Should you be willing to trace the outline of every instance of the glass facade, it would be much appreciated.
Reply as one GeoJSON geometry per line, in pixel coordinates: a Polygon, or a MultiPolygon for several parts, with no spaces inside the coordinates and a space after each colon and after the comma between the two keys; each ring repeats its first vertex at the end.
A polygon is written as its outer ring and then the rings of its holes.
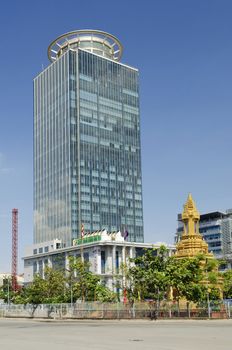
{"type": "Polygon", "coordinates": [[[140,142],[139,92],[138,81],[138,70],[80,49],[75,51],[70,49],[34,79],[34,239],[34,243],[48,241],[57,238],[62,239],[66,245],[71,245],[72,239],[80,237],[81,225],[84,225],[85,232],[90,232],[105,229],[109,231],[128,231],[130,241],[143,242],[143,220],[140,142]]]}
{"type": "Polygon", "coordinates": [[[70,144],[71,140],[70,127],[69,75],[69,56],[67,52],[57,62],[51,65],[34,79],[34,243],[38,243],[55,239],[57,237],[61,237],[66,242],[70,242],[71,234],[71,173],[70,144]]]}

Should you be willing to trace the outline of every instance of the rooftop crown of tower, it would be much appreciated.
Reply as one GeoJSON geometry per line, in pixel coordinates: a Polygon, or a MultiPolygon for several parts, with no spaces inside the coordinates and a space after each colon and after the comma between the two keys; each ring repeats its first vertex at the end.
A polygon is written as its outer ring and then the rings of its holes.
{"type": "Polygon", "coordinates": [[[101,56],[117,61],[119,61],[122,55],[123,47],[119,40],[114,36],[106,32],[98,30],[93,30],[87,29],[85,30],[78,30],[69,32],[62,35],[57,38],[49,45],[48,50],[48,59],[52,62],[56,61],[59,57],[69,49],[77,50],[78,48],[83,49],[101,56]]]}

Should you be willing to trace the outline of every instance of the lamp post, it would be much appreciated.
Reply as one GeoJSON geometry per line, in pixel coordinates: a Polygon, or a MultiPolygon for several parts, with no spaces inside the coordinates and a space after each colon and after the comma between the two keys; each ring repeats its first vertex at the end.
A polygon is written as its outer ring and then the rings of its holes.
{"type": "Polygon", "coordinates": [[[7,282],[8,280],[7,287],[7,298],[8,308],[10,304],[10,286],[9,281],[9,277],[8,275],[7,282]]]}
{"type": "Polygon", "coordinates": [[[209,293],[208,284],[207,287],[207,300],[208,314],[208,318],[210,318],[211,317],[210,312],[211,314],[210,306],[209,293]]]}
{"type": "Polygon", "coordinates": [[[73,292],[72,285],[72,281],[70,281],[70,290],[71,304],[71,308],[73,308],[73,292]]]}
{"type": "Polygon", "coordinates": [[[66,268],[65,270],[68,272],[69,272],[70,276],[70,294],[71,308],[73,308],[73,290],[72,277],[72,273],[71,275],[72,271],[71,270],[66,268]]]}
{"type": "Polygon", "coordinates": [[[212,317],[211,316],[210,303],[209,294],[209,290],[208,275],[208,269],[207,267],[208,259],[206,259],[206,279],[207,285],[206,283],[207,289],[207,304],[208,314],[208,318],[212,317]]]}

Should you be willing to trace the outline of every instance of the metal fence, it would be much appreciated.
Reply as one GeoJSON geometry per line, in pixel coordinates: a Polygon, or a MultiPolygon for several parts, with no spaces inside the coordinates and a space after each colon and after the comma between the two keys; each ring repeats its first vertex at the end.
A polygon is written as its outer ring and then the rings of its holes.
{"type": "Polygon", "coordinates": [[[150,319],[201,318],[228,318],[232,317],[232,303],[218,303],[210,305],[210,309],[207,304],[199,307],[193,304],[188,304],[183,302],[178,305],[175,303],[169,302],[161,303],[158,307],[156,303],[147,302],[135,303],[133,305],[128,303],[111,303],[89,302],[77,302],[73,304],[53,304],[29,305],[18,305],[12,304],[8,305],[4,304],[0,305],[0,317],[8,317],[37,318],[60,319],[150,319]]]}

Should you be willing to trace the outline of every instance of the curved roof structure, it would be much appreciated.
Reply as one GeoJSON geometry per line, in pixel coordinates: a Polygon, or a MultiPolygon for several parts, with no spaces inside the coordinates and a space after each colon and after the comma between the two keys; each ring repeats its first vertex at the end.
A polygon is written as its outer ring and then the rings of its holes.
{"type": "Polygon", "coordinates": [[[122,55],[123,47],[120,41],[114,36],[104,31],[87,29],[85,30],[78,30],[69,32],[62,35],[55,39],[49,46],[47,51],[49,60],[52,62],[56,61],[61,55],[69,49],[76,49],[80,48],[104,57],[119,61],[122,55]]]}

